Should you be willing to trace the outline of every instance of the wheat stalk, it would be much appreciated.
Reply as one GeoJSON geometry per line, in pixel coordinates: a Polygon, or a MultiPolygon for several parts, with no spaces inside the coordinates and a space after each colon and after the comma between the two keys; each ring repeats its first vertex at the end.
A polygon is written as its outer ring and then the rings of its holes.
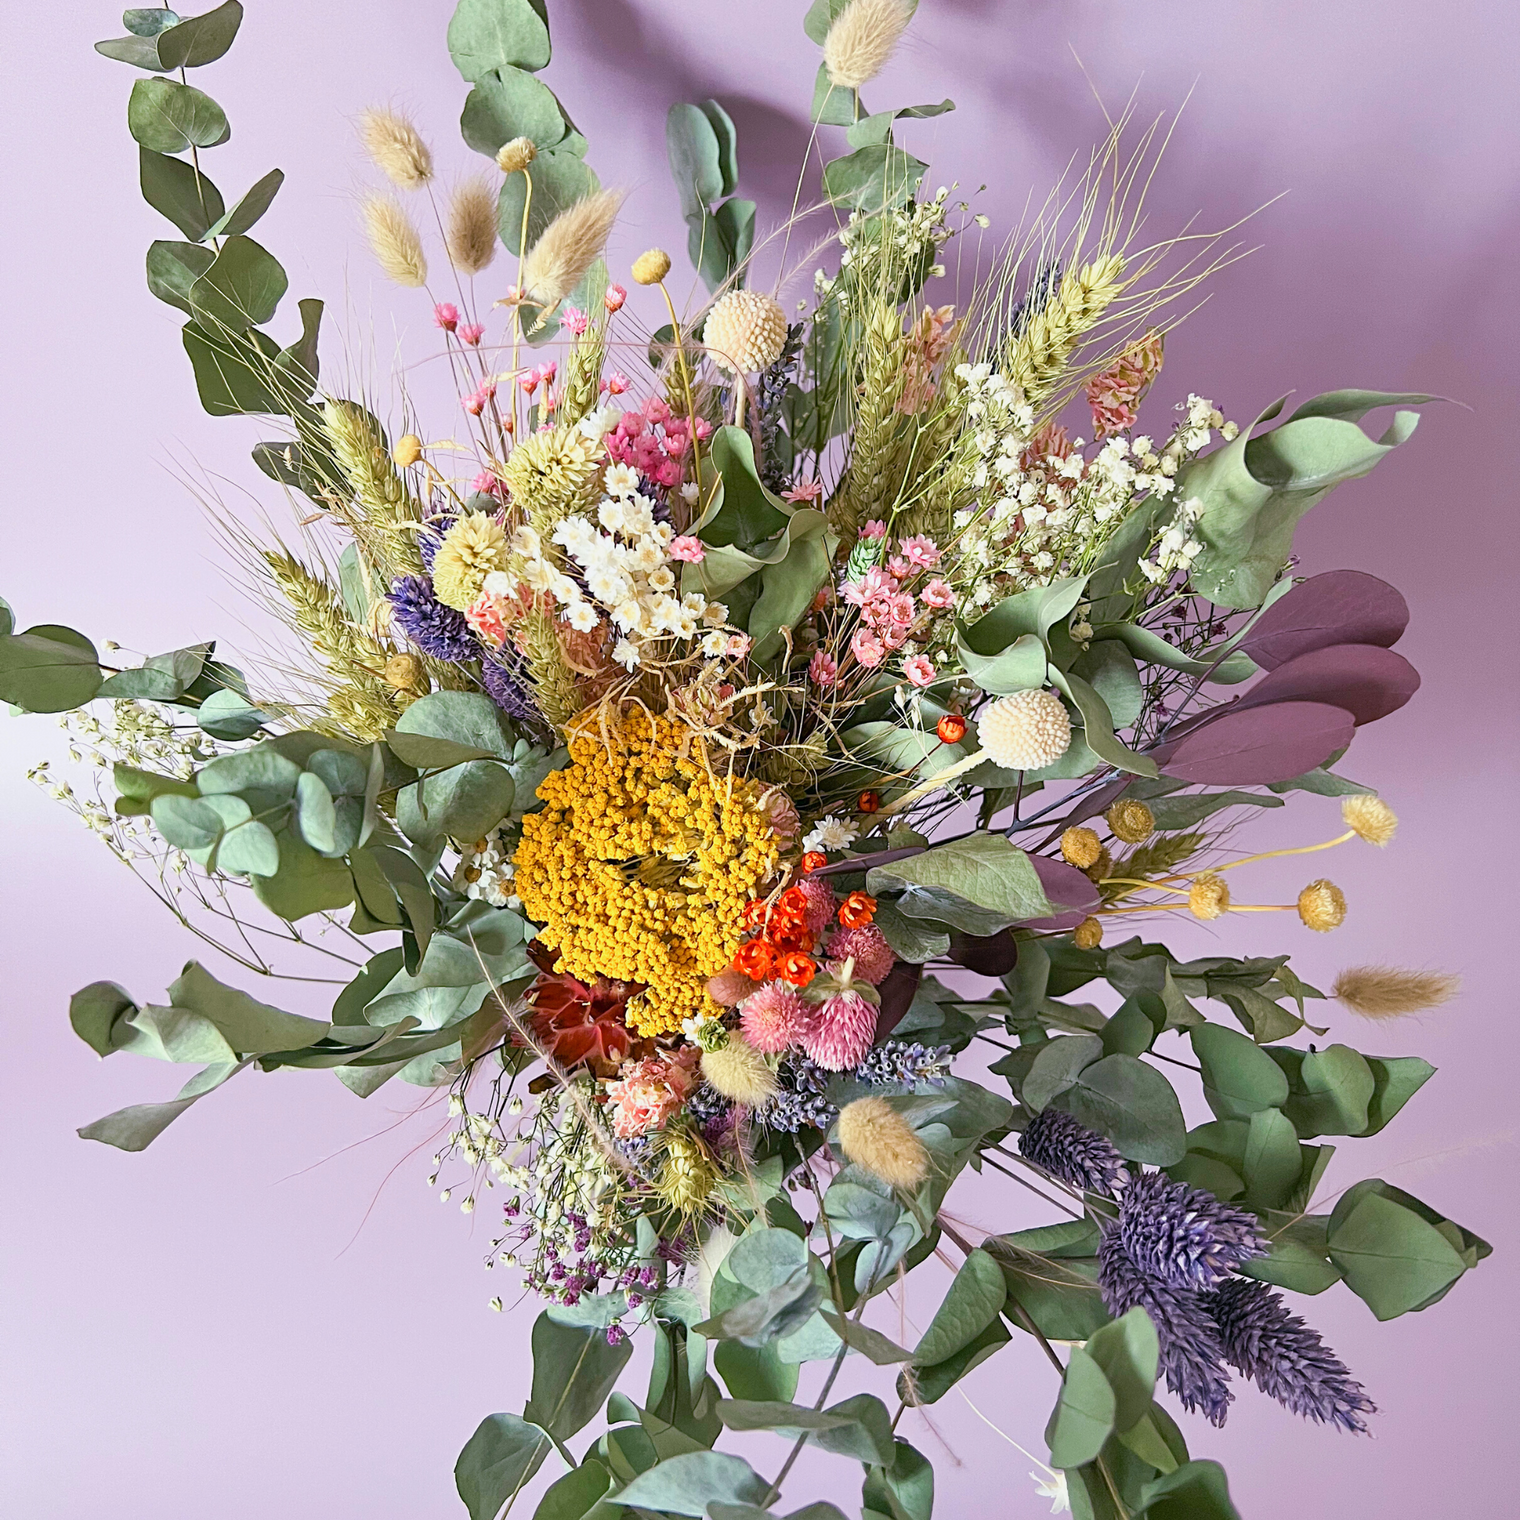
{"type": "Polygon", "coordinates": [[[1068,363],[1086,334],[1098,325],[1106,310],[1125,288],[1124,261],[1118,254],[1107,253],[1082,266],[1076,273],[1067,272],[1042,311],[1032,316],[1011,347],[1006,368],[1009,379],[1021,389],[1027,402],[1036,407],[1055,390],[1068,363]]]}
{"type": "Polygon", "coordinates": [[[324,427],[353,499],[338,509],[369,558],[390,581],[402,574],[423,575],[423,566],[415,526],[423,517],[422,507],[401,476],[390,455],[383,430],[366,408],[347,400],[328,399],[323,406],[324,427]]]}
{"type": "Polygon", "coordinates": [[[562,729],[583,706],[575,674],[566,663],[555,628],[552,613],[533,607],[520,624],[520,641],[537,704],[549,722],[562,729]]]}
{"type": "Polygon", "coordinates": [[[862,522],[879,513],[896,495],[893,466],[904,429],[898,407],[906,382],[901,318],[895,305],[881,298],[874,303],[863,336],[862,378],[859,386],[849,467],[827,508],[830,524],[841,537],[841,550],[846,551],[857,539],[862,522]]]}

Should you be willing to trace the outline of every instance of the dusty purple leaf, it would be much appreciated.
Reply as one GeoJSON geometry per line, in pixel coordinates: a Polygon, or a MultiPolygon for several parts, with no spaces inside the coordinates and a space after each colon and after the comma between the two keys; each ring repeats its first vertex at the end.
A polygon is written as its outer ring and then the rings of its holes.
{"type": "Polygon", "coordinates": [[[1013,969],[1017,961],[1017,943],[1010,929],[1003,929],[991,935],[975,936],[951,930],[948,958],[976,974],[989,977],[1001,977],[1013,969]]]}
{"type": "Polygon", "coordinates": [[[1195,783],[1223,785],[1252,785],[1288,780],[1312,770],[1350,742],[1355,725],[1351,712],[1322,702],[1286,701],[1248,709],[1234,705],[1181,739],[1163,764],[1165,773],[1195,783]]]}
{"type": "Polygon", "coordinates": [[[1303,701],[1330,704],[1349,711],[1358,725],[1376,720],[1402,707],[1420,686],[1420,676],[1411,664],[1393,650],[1374,644],[1338,644],[1301,653],[1269,673],[1239,700],[1237,711],[1285,701],[1303,701]]]}
{"type": "Polygon", "coordinates": [[[1263,669],[1272,670],[1303,653],[1330,645],[1351,643],[1388,647],[1395,643],[1407,627],[1410,609],[1397,589],[1373,575],[1351,570],[1338,570],[1311,577],[1285,594],[1262,615],[1238,646],[1263,669]]]}
{"type": "Polygon", "coordinates": [[[1065,862],[1038,855],[1030,855],[1030,860],[1035,869],[1047,898],[1062,911],[1053,916],[1028,922],[1025,927],[1045,931],[1062,931],[1073,928],[1099,904],[1100,898],[1096,887],[1084,873],[1065,862]]]}
{"type": "Polygon", "coordinates": [[[881,999],[878,1017],[876,1035],[878,1040],[885,1037],[903,1018],[916,995],[923,971],[922,965],[898,960],[877,989],[881,999]]]}

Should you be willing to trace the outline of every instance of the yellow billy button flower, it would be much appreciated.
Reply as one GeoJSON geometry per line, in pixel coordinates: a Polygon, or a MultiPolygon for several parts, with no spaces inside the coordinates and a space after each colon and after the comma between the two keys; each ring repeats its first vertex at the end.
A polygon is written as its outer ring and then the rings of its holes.
{"type": "Polygon", "coordinates": [[[1213,872],[1206,872],[1195,878],[1188,893],[1187,906],[1194,916],[1205,921],[1216,919],[1229,909],[1230,903],[1229,889],[1223,878],[1213,872]]]}
{"type": "Polygon", "coordinates": [[[1298,913],[1305,926],[1317,932],[1328,932],[1340,926],[1346,917],[1347,905],[1343,891],[1327,879],[1319,879],[1307,885],[1299,895],[1297,902],[1298,913]]]}
{"type": "Polygon", "coordinates": [[[1103,848],[1098,834],[1090,828],[1078,826],[1066,828],[1060,839],[1060,851],[1066,862],[1084,871],[1099,862],[1103,848]]]}
{"type": "Polygon", "coordinates": [[[632,267],[632,276],[636,283],[647,286],[658,284],[664,280],[671,267],[671,258],[663,249],[655,248],[647,251],[637,258],[632,267]]]}
{"type": "Polygon", "coordinates": [[[1122,799],[1113,804],[1105,815],[1110,829],[1116,838],[1127,844],[1138,844],[1144,842],[1155,830],[1154,812],[1144,803],[1136,800],[1122,799]]]}

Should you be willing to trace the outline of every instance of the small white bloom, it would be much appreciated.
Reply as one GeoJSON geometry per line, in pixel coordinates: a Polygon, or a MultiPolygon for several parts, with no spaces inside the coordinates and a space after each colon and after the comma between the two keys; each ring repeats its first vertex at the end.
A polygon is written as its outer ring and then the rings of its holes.
{"type": "Polygon", "coordinates": [[[649,573],[648,584],[653,591],[660,592],[669,592],[674,590],[676,584],[675,577],[668,567],[662,566],[649,573]]]}
{"type": "Polygon", "coordinates": [[[1047,1470],[1048,1475],[1031,1472],[1029,1476],[1034,1480],[1037,1494],[1041,1497],[1052,1499],[1051,1514],[1069,1513],[1071,1509],[1066,1474],[1061,1470],[1047,1470]]]}
{"type": "Polygon", "coordinates": [[[604,474],[605,489],[614,497],[626,497],[636,492],[639,484],[638,473],[629,465],[622,462],[609,465],[604,474]]]}
{"type": "Polygon", "coordinates": [[[701,641],[700,646],[701,653],[708,658],[716,658],[723,655],[727,646],[727,635],[720,631],[714,630],[705,635],[701,641]]]}
{"type": "Polygon", "coordinates": [[[850,820],[831,815],[819,820],[802,841],[803,850],[841,850],[851,844],[858,835],[858,826],[850,820]]]}
{"type": "Polygon", "coordinates": [[[551,592],[560,573],[542,559],[532,559],[525,564],[522,577],[525,584],[534,592],[551,592]]]}
{"type": "Polygon", "coordinates": [[[637,493],[629,498],[626,504],[622,530],[626,536],[635,537],[649,534],[654,527],[653,510],[654,504],[649,498],[637,493]]]}
{"type": "Polygon", "coordinates": [[[640,652],[636,645],[626,638],[617,640],[612,652],[612,658],[631,672],[640,662],[640,652]]]}
{"type": "Polygon", "coordinates": [[[599,569],[589,572],[587,578],[587,587],[593,597],[605,606],[614,606],[627,599],[630,589],[627,577],[613,569],[599,569]]]}
{"type": "Polygon", "coordinates": [[[485,595],[492,597],[510,597],[514,592],[517,584],[515,578],[506,572],[493,570],[486,575],[482,588],[485,595]]]}
{"type": "Polygon", "coordinates": [[[529,525],[521,525],[515,529],[508,541],[508,550],[529,560],[540,558],[542,551],[541,542],[538,533],[529,525]]]}
{"type": "Polygon", "coordinates": [[[689,506],[696,503],[700,495],[700,488],[696,482],[684,482],[680,488],[680,494],[684,502],[689,506]]]}
{"type": "Polygon", "coordinates": [[[598,508],[598,520],[603,528],[610,532],[617,532],[623,529],[625,522],[625,503],[621,500],[609,498],[602,501],[598,508]]]}

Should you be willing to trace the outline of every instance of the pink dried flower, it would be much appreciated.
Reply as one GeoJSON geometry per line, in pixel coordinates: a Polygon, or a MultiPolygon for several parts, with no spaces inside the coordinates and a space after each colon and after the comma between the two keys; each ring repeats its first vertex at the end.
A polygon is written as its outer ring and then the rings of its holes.
{"type": "Polygon", "coordinates": [[[864,628],[857,628],[851,639],[851,649],[859,664],[867,668],[875,668],[881,664],[886,654],[886,646],[882,640],[864,628]]]}
{"type": "Polygon", "coordinates": [[[529,369],[518,376],[518,383],[524,394],[531,395],[538,387],[541,377],[536,369],[529,369]]]}
{"type": "Polygon", "coordinates": [[[620,372],[614,371],[601,382],[601,389],[610,395],[619,395],[625,393],[629,388],[630,383],[628,377],[620,372]]]}
{"type": "Polygon", "coordinates": [[[920,596],[925,605],[938,610],[950,607],[955,601],[954,592],[947,582],[941,578],[934,578],[920,591],[920,596]]]}
{"type": "Polygon", "coordinates": [[[830,973],[841,975],[843,962],[851,957],[854,961],[853,977],[878,986],[892,970],[896,957],[881,930],[871,923],[856,929],[837,929],[827,945],[830,973]]]}
{"type": "Polygon", "coordinates": [[[1098,439],[1127,430],[1136,419],[1139,404],[1163,365],[1163,339],[1159,332],[1151,331],[1125,351],[1108,370],[1091,378],[1085,388],[1098,439]]]}
{"type": "Polygon", "coordinates": [[[537,371],[540,379],[546,384],[550,383],[556,378],[558,366],[556,360],[551,359],[539,365],[537,371]]]}
{"type": "Polygon", "coordinates": [[[614,1100],[613,1129],[617,1138],[632,1138],[662,1127],[666,1121],[683,1107],[686,1099],[698,1084],[697,1064],[701,1053],[695,1046],[688,1046],[670,1055],[657,1055],[623,1065],[619,1080],[607,1083],[607,1093],[614,1100]]]}
{"type": "Polygon", "coordinates": [[[935,668],[927,656],[920,654],[909,657],[903,664],[903,671],[913,685],[922,688],[931,685],[935,678],[935,668]]]}
{"type": "Polygon", "coordinates": [[[504,483],[490,470],[479,472],[470,482],[472,493],[499,495],[504,492],[504,483]]]}
{"type": "Polygon", "coordinates": [[[857,628],[851,639],[851,649],[859,664],[867,668],[874,668],[880,665],[885,657],[886,647],[882,640],[864,628],[857,628]]]}
{"type": "Polygon", "coordinates": [[[707,984],[708,993],[721,1007],[734,1007],[756,990],[758,985],[743,973],[729,968],[710,978],[707,984]]]}
{"type": "Polygon", "coordinates": [[[433,315],[436,325],[448,333],[456,330],[460,315],[458,308],[453,303],[441,302],[434,305],[433,315]]]}
{"type": "Polygon", "coordinates": [[[810,1021],[811,1009],[797,992],[782,982],[774,981],[765,985],[747,999],[740,1008],[741,1027],[745,1040],[764,1054],[778,1054],[798,1042],[810,1021]]]}
{"type": "Polygon", "coordinates": [[[874,601],[895,594],[897,590],[895,581],[886,570],[874,566],[867,570],[858,582],[845,582],[840,589],[841,599],[849,605],[865,607],[874,601]]]}
{"type": "Polygon", "coordinates": [[[870,540],[881,540],[887,536],[887,528],[884,520],[869,520],[861,527],[860,537],[870,540]]]}
{"type": "Polygon", "coordinates": [[[810,679],[818,686],[825,687],[833,685],[837,677],[837,662],[830,654],[820,647],[814,653],[809,663],[808,671],[810,679]]]}
{"type": "Polygon", "coordinates": [[[834,893],[827,880],[811,875],[805,875],[798,884],[805,900],[805,921],[810,932],[817,935],[834,920],[837,901],[834,893]]]}
{"type": "Polygon", "coordinates": [[[771,788],[762,796],[761,805],[772,833],[777,842],[785,846],[791,844],[800,832],[801,822],[795,806],[786,793],[779,788],[771,788]]]}
{"type": "Polygon", "coordinates": [[[702,562],[706,555],[706,548],[699,538],[691,535],[681,535],[674,538],[669,545],[669,554],[672,559],[683,562],[696,564],[702,562]]]}
{"type": "Polygon", "coordinates": [[[617,284],[613,284],[608,287],[604,297],[604,303],[606,310],[610,313],[615,313],[620,310],[626,300],[627,292],[625,288],[617,284]]]}
{"type": "Polygon", "coordinates": [[[820,1005],[808,1029],[803,1032],[802,1043],[807,1055],[825,1070],[840,1071],[854,1068],[863,1061],[874,1040],[878,1015],[878,1009],[857,991],[844,991],[833,995],[820,1005]]]}
{"type": "Polygon", "coordinates": [[[561,318],[562,325],[573,335],[578,337],[584,334],[589,326],[589,317],[585,312],[573,306],[565,306],[561,318]]]}
{"type": "Polygon", "coordinates": [[[1038,429],[1021,456],[1021,468],[1027,471],[1044,466],[1048,460],[1063,461],[1072,455],[1074,447],[1064,427],[1056,423],[1047,422],[1038,429]]]}
{"type": "Polygon", "coordinates": [[[823,492],[822,481],[806,481],[795,485],[782,493],[782,499],[797,504],[814,504],[820,500],[823,492]]]}
{"type": "Polygon", "coordinates": [[[900,556],[891,556],[887,562],[887,570],[889,574],[899,581],[907,579],[911,573],[912,568],[907,560],[900,556]]]}
{"type": "Polygon", "coordinates": [[[466,412],[472,416],[479,416],[483,413],[490,398],[482,388],[460,399],[461,405],[466,412]]]}
{"type": "Polygon", "coordinates": [[[753,646],[753,640],[748,634],[736,633],[729,637],[725,652],[726,656],[731,659],[746,658],[753,646]]]}
{"type": "Polygon", "coordinates": [[[641,410],[646,419],[651,423],[658,424],[665,422],[672,415],[671,410],[667,403],[659,396],[650,396],[643,402],[641,410]]]}
{"type": "Polygon", "coordinates": [[[485,329],[483,324],[476,323],[460,324],[456,334],[461,342],[471,347],[478,346],[484,335],[485,329]]]}
{"type": "Polygon", "coordinates": [[[713,424],[705,418],[697,417],[695,425],[695,432],[699,441],[704,441],[710,436],[713,430],[713,424]]]}
{"type": "Polygon", "coordinates": [[[901,540],[900,549],[911,565],[924,569],[932,569],[937,565],[941,557],[941,552],[933,540],[923,535],[916,535],[901,540]]]}

